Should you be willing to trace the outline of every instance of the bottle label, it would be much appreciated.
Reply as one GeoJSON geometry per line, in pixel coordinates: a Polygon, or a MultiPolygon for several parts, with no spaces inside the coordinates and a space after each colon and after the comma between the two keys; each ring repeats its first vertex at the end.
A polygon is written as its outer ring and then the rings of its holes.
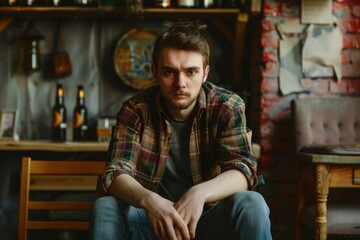
{"type": "Polygon", "coordinates": [[[54,128],[56,128],[60,126],[61,120],[61,116],[59,112],[53,112],[53,124],[52,124],[54,128]]]}
{"type": "Polygon", "coordinates": [[[80,112],[76,112],[74,115],[74,128],[80,128],[83,122],[82,116],[80,112]]]}

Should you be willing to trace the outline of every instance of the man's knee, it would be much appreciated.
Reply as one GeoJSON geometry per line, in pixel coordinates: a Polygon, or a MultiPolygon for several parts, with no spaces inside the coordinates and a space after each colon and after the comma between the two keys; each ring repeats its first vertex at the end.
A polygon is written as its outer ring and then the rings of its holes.
{"type": "Polygon", "coordinates": [[[95,211],[100,210],[102,211],[105,208],[117,208],[118,202],[117,204],[118,200],[115,197],[111,196],[105,196],[103,197],[98,198],[94,201],[94,205],[93,208],[95,211]]]}
{"type": "Polygon", "coordinates": [[[92,211],[95,216],[110,214],[110,215],[115,214],[120,214],[127,206],[127,204],[113,196],[105,196],[103,197],[97,198],[94,202],[93,208],[92,211]]]}
{"type": "Polygon", "coordinates": [[[251,191],[243,191],[245,192],[240,192],[236,193],[232,196],[233,200],[234,208],[242,212],[242,216],[244,214],[251,214],[252,217],[257,217],[261,218],[266,216],[267,218],[269,215],[269,209],[262,195],[257,192],[251,191]]]}

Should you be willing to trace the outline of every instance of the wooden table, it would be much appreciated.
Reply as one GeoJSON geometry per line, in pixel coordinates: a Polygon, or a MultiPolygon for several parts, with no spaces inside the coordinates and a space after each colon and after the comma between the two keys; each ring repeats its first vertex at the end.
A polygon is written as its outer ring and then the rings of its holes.
{"type": "Polygon", "coordinates": [[[330,188],[360,188],[360,156],[356,155],[339,155],[321,154],[299,153],[297,156],[297,162],[299,163],[298,186],[297,221],[298,221],[296,237],[300,239],[300,231],[299,227],[300,219],[300,213],[303,208],[305,203],[304,184],[309,184],[315,187],[315,239],[325,240],[327,237],[327,201],[330,188]]]}
{"type": "MultiPolygon", "coordinates": [[[[101,158],[103,152],[104,157],[108,147],[108,143],[100,142],[74,142],[66,141],[68,142],[39,141],[15,141],[9,140],[3,141],[0,141],[0,151],[9,152],[16,152],[20,155],[31,155],[35,152],[45,153],[43,158],[50,159],[55,159],[61,155],[66,155],[68,160],[75,159],[82,159],[86,160],[87,158],[86,154],[94,155],[94,153],[99,153],[101,158]]],[[[62,176],[39,176],[41,175],[32,177],[30,189],[37,190],[49,190],[60,191],[65,189],[69,190],[69,183],[71,183],[71,190],[77,191],[78,190],[94,190],[96,183],[96,177],[62,176]]],[[[21,157],[18,157],[20,162],[21,157]]],[[[105,160],[104,158],[98,160],[105,160]]]]}

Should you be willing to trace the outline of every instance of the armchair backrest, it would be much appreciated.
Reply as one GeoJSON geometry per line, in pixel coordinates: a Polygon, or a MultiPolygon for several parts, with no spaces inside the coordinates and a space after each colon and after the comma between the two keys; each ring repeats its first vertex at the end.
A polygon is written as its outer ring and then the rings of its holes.
{"type": "Polygon", "coordinates": [[[295,138],[296,152],[306,146],[334,144],[360,142],[360,97],[352,97],[338,96],[336,97],[327,97],[315,98],[297,99],[292,102],[292,110],[295,133],[295,138]]]}

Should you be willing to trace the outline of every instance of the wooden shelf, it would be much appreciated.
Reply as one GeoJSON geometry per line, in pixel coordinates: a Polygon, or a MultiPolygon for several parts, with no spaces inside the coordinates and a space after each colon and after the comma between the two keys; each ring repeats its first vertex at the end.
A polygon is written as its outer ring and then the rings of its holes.
{"type": "Polygon", "coordinates": [[[0,33],[10,24],[12,20],[16,18],[51,19],[87,19],[108,20],[112,20],[116,19],[129,21],[133,20],[148,19],[167,20],[183,18],[195,20],[206,19],[212,21],[216,28],[218,28],[234,47],[233,65],[232,70],[233,74],[232,79],[233,84],[241,82],[242,70],[242,63],[244,51],[244,42],[248,15],[235,8],[147,8],[143,8],[142,11],[134,13],[128,13],[124,7],[67,7],[63,6],[49,7],[6,6],[0,7],[0,33]],[[222,20],[229,19],[234,24],[228,24],[222,20]]]}
{"type": "Polygon", "coordinates": [[[30,18],[28,17],[37,18],[59,19],[74,18],[90,18],[94,19],[121,18],[125,15],[125,11],[123,8],[111,7],[25,7],[21,6],[15,7],[0,7],[0,15],[3,17],[30,18]]]}
{"type": "Polygon", "coordinates": [[[129,16],[152,18],[162,18],[167,17],[172,18],[180,16],[182,17],[207,18],[219,17],[224,18],[232,18],[239,14],[240,10],[235,8],[223,9],[210,8],[208,9],[174,8],[160,9],[162,8],[144,8],[142,13],[127,14],[125,9],[120,7],[67,7],[63,6],[51,7],[37,7],[15,6],[0,6],[0,12],[2,17],[20,17],[24,18],[28,17],[41,18],[87,18],[98,19],[123,18],[129,16]]]}

